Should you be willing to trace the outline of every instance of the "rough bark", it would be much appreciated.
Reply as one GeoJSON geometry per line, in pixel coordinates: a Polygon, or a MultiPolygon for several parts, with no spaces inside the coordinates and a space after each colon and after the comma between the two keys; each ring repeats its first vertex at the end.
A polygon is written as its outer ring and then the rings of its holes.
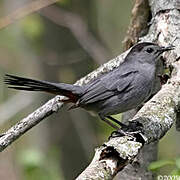
{"type": "Polygon", "coordinates": [[[148,22],[150,19],[151,15],[150,8],[148,0],[135,0],[135,2],[134,6],[132,10],[131,21],[128,29],[127,34],[124,40],[124,48],[125,50],[128,49],[138,41],[140,37],[147,33],[148,29],[148,22]]]}
{"type": "MultiPolygon", "coordinates": [[[[117,175],[114,179],[126,179],[130,180],[143,179],[151,180],[155,178],[155,174],[151,171],[148,171],[148,167],[151,162],[157,160],[158,146],[158,142],[152,142],[154,143],[147,144],[142,148],[136,157],[133,161],[133,162],[129,164],[120,172],[117,175]]],[[[122,122],[126,122],[130,119],[136,114],[138,110],[137,109],[133,109],[133,110],[123,113],[122,118],[122,122]]]]}

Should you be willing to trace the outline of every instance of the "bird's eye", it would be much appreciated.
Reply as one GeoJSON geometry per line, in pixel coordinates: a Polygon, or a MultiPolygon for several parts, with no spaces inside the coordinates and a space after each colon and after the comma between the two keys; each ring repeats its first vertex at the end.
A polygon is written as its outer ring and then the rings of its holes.
{"type": "Polygon", "coordinates": [[[149,53],[151,53],[155,50],[152,48],[147,48],[147,50],[145,50],[149,53]]]}

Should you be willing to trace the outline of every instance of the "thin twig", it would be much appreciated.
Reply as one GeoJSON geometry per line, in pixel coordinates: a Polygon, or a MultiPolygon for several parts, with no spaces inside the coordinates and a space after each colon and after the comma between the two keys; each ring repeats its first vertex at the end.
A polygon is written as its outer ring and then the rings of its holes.
{"type": "Polygon", "coordinates": [[[0,18],[0,29],[4,28],[18,20],[26,16],[43,8],[55,3],[59,1],[60,0],[35,0],[37,1],[33,1],[18,9],[14,11],[8,15],[4,17],[0,18]]]}
{"type": "Polygon", "coordinates": [[[12,127],[7,131],[1,135],[0,140],[0,151],[2,151],[13,142],[34,126],[38,124],[41,120],[45,119],[46,117],[51,115],[52,113],[57,112],[60,107],[62,107],[63,103],[60,103],[60,100],[65,97],[57,96],[55,98],[47,102],[46,104],[39,108],[35,111],[22,120],[20,121],[12,127]]]}

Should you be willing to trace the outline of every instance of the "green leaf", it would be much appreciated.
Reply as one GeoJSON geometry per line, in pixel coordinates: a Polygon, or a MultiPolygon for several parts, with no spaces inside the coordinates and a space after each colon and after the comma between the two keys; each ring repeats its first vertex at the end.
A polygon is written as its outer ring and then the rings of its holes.
{"type": "Polygon", "coordinates": [[[153,162],[149,165],[148,169],[152,171],[158,170],[159,169],[165,166],[170,165],[175,165],[175,161],[173,160],[161,160],[153,162]]]}

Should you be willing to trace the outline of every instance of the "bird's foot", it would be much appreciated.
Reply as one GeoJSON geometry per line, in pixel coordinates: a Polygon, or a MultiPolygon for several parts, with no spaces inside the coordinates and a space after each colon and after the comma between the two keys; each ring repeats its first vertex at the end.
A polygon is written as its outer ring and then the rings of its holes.
{"type": "Polygon", "coordinates": [[[116,131],[113,131],[110,136],[109,139],[112,138],[118,137],[127,136],[131,137],[132,139],[140,142],[144,141],[141,135],[139,134],[142,133],[143,133],[143,127],[141,123],[137,121],[133,120],[135,121],[130,121],[128,125],[120,128],[116,131]]]}
{"type": "Polygon", "coordinates": [[[139,121],[133,120],[134,121],[129,121],[129,124],[127,126],[120,128],[123,130],[127,132],[132,132],[130,133],[137,132],[142,132],[143,128],[143,126],[139,121]]]}

